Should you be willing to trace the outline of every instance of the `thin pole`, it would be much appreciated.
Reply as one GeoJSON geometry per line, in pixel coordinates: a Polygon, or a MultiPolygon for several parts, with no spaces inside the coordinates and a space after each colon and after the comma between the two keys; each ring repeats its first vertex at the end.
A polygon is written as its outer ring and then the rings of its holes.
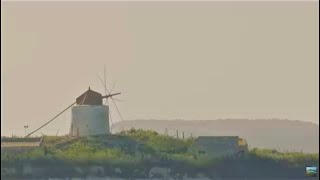
{"type": "Polygon", "coordinates": [[[51,122],[64,112],[75,104],[77,102],[75,102],[73,103],[65,109],[50,120],[46,123],[37,129],[30,133],[26,136],[25,137],[25,138],[30,136],[32,134],[39,130],[51,122]]]}
{"type": "Polygon", "coordinates": [[[179,137],[178,130],[176,130],[176,136],[178,140],[179,137]]]}
{"type": "Polygon", "coordinates": [[[27,131],[28,125],[24,125],[24,129],[25,131],[24,135],[28,134],[27,133],[27,131]]]}

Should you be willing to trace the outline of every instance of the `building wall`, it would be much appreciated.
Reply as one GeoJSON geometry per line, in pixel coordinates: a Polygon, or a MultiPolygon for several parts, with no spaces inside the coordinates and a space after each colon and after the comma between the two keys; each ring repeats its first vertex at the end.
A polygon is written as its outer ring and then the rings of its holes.
{"type": "Polygon", "coordinates": [[[79,106],[74,106],[72,109],[72,120],[70,134],[72,136],[86,136],[93,135],[106,134],[110,134],[109,121],[109,108],[108,106],[100,105],[77,105],[79,106]]]}
{"type": "Polygon", "coordinates": [[[239,150],[239,143],[238,145],[239,138],[236,136],[213,136],[201,137],[201,136],[196,139],[194,143],[189,150],[189,151],[198,156],[203,156],[218,157],[231,155],[236,154],[239,150]]]}

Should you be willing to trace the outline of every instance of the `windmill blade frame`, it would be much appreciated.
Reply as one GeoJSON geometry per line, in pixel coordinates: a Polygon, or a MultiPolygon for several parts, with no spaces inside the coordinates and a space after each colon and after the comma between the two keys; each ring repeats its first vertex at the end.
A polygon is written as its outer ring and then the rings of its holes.
{"type": "Polygon", "coordinates": [[[124,100],[119,99],[115,98],[113,99],[120,102],[124,102],[124,100]]]}
{"type": "MultiPolygon", "coordinates": [[[[97,72],[97,75],[100,81],[104,88],[105,92],[107,95],[107,96],[110,95],[110,94],[107,88],[102,79],[97,72]]],[[[114,123],[113,122],[110,111],[109,109],[109,118],[111,123],[110,128],[110,132],[112,128],[114,123]]],[[[108,104],[106,105],[109,105],[108,100],[108,99],[107,97],[105,102],[108,104]]]]}
{"type": "Polygon", "coordinates": [[[112,92],[115,86],[116,82],[115,80],[111,89],[110,92],[111,93],[112,92]]]}
{"type": "MultiPolygon", "coordinates": [[[[107,94],[107,92],[110,94],[107,90],[106,83],[106,67],[104,64],[104,85],[105,89],[104,87],[105,91],[105,94],[107,94]]],[[[109,104],[108,103],[107,99],[106,98],[105,103],[109,104]]]]}
{"type": "MultiPolygon", "coordinates": [[[[120,113],[119,109],[116,104],[115,101],[112,96],[107,97],[110,98],[112,101],[117,111],[117,112],[119,115],[122,121],[123,121],[123,118],[121,112],[120,113]]],[[[108,91],[108,90],[105,83],[104,83],[102,79],[99,75],[98,73],[97,75],[100,81],[104,87],[105,91],[106,91],[107,95],[111,95],[110,91],[108,91]]]]}

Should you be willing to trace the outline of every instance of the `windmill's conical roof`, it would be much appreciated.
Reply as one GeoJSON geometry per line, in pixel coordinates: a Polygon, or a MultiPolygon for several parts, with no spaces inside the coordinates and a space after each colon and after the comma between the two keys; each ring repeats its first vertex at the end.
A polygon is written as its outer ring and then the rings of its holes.
{"type": "Polygon", "coordinates": [[[89,89],[80,96],[77,98],[76,99],[76,104],[79,105],[102,105],[102,96],[101,94],[90,89],[90,86],[89,89]]]}

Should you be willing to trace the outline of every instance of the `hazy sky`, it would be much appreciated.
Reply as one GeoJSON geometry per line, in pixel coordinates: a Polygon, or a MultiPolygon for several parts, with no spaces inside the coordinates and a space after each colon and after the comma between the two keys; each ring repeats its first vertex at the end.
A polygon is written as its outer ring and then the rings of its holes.
{"type": "MultiPolygon", "coordinates": [[[[274,118],[310,121],[318,124],[319,114],[318,109],[319,35],[318,2],[158,2],[90,2],[1,2],[1,15],[1,135],[24,135],[24,125],[29,125],[29,132],[47,121],[70,104],[90,86],[94,90],[103,93],[103,88],[95,73],[103,74],[103,65],[107,66],[107,82],[110,89],[116,80],[115,92],[122,92],[118,106],[125,120],[141,119],[181,119],[196,120],[226,118],[274,118]]],[[[40,132],[47,134],[55,134],[59,129],[59,134],[67,133],[70,125],[70,110],[40,132]]],[[[115,121],[119,121],[115,109],[111,106],[115,121]]]]}

